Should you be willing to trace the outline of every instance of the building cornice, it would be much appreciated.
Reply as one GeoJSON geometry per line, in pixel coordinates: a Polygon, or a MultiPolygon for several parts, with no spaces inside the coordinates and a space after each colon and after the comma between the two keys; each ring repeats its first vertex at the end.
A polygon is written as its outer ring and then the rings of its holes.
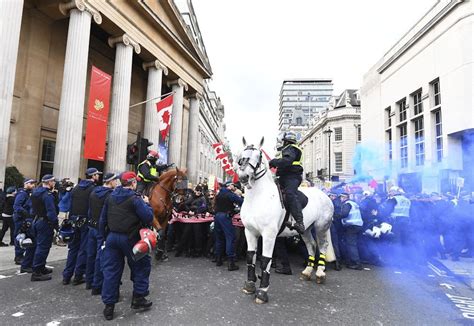
{"type": "MultiPolygon", "coordinates": [[[[431,19],[413,36],[391,56],[386,60],[382,64],[377,70],[378,73],[381,74],[387,69],[415,44],[429,31],[437,24],[450,12],[461,3],[465,2],[465,0],[452,0],[447,4],[431,19]]],[[[396,46],[395,45],[392,49],[396,46]]]]}

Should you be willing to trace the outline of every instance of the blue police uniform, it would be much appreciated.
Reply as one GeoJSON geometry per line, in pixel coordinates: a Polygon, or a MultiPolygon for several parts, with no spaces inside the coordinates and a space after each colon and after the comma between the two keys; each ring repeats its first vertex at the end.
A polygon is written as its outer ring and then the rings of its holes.
{"type": "Polygon", "coordinates": [[[343,205],[341,211],[341,222],[343,226],[344,232],[344,236],[343,240],[345,252],[345,258],[349,261],[348,268],[361,269],[361,265],[359,252],[358,247],[358,238],[360,233],[362,229],[363,222],[360,211],[359,206],[355,202],[348,200],[343,205]]]}
{"type": "MultiPolygon", "coordinates": [[[[13,220],[14,224],[14,231],[15,237],[19,234],[21,229],[24,222],[32,222],[32,219],[30,215],[31,203],[30,196],[31,192],[24,189],[20,189],[15,197],[14,206],[13,220]]],[[[31,267],[33,256],[32,250],[29,250],[25,258],[24,259],[25,250],[20,247],[19,243],[15,240],[15,262],[19,261],[22,259],[26,260],[25,267],[31,267]]]]}
{"type": "Polygon", "coordinates": [[[94,188],[95,184],[93,180],[81,180],[79,184],[71,191],[71,209],[69,215],[69,219],[75,223],[75,232],[73,240],[68,245],[68,253],[66,265],[63,274],[63,284],[68,284],[74,274],[73,284],[81,284],[84,280],[84,275],[86,271],[87,255],[87,247],[88,233],[89,229],[87,223],[89,207],[89,197],[94,188]]]}
{"type": "Polygon", "coordinates": [[[31,197],[32,203],[32,208],[31,212],[34,217],[33,228],[35,236],[35,247],[33,263],[32,267],[33,271],[32,280],[36,276],[48,273],[47,269],[45,267],[47,258],[52,244],[54,233],[54,229],[58,227],[58,223],[57,214],[54,196],[49,190],[48,188],[41,186],[34,190],[31,197]]]}
{"type": "Polygon", "coordinates": [[[235,239],[235,230],[230,215],[234,208],[234,204],[241,206],[243,202],[243,199],[232,192],[223,186],[216,197],[215,210],[216,212],[214,221],[215,243],[215,251],[219,264],[225,247],[226,254],[232,262],[235,258],[235,249],[234,245],[235,239]]]}
{"type": "Polygon", "coordinates": [[[134,260],[132,248],[140,240],[139,231],[140,228],[151,225],[153,218],[153,211],[151,207],[134,191],[130,189],[121,187],[117,187],[106,200],[100,216],[99,227],[99,237],[105,238],[105,246],[102,256],[101,264],[103,273],[102,300],[106,305],[114,305],[118,300],[118,291],[124,267],[124,258],[127,257],[127,262],[131,270],[131,276],[133,283],[133,296],[143,298],[149,294],[149,277],[151,269],[151,258],[147,255],[137,261],[134,260]]]}
{"type": "Polygon", "coordinates": [[[102,254],[101,245],[102,247],[103,239],[99,234],[99,229],[98,231],[100,214],[107,198],[112,193],[113,189],[103,186],[99,186],[94,189],[89,198],[89,227],[87,247],[86,283],[91,287],[98,290],[102,288],[103,276],[100,266],[100,258],[102,254]]]}

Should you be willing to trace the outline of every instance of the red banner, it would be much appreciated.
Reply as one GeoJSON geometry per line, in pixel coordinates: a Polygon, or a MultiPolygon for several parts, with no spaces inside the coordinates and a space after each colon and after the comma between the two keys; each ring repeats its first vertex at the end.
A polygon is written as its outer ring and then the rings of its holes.
{"type": "Polygon", "coordinates": [[[100,161],[104,161],[105,148],[106,142],[108,116],[110,104],[110,99],[111,79],[112,77],[94,66],[92,66],[89,95],[88,108],[88,113],[84,151],[84,158],[91,159],[100,161]]]}

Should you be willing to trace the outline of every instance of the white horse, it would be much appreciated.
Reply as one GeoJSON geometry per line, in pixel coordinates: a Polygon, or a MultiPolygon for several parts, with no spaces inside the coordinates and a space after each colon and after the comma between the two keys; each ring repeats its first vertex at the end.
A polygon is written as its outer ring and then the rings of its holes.
{"type": "MultiPolygon", "coordinates": [[[[261,147],[263,143],[263,138],[257,148],[252,145],[247,146],[245,138],[243,138],[244,149],[239,158],[236,168],[240,181],[246,188],[245,199],[241,208],[240,216],[245,227],[245,233],[248,247],[247,257],[248,277],[242,290],[247,294],[256,294],[255,303],[268,303],[268,294],[271,260],[277,236],[284,237],[294,236],[298,233],[287,228],[278,236],[279,231],[284,221],[286,210],[281,204],[279,190],[273,179],[266,159],[262,154],[261,147]],[[259,236],[262,236],[261,279],[260,286],[257,291],[255,284],[257,280],[255,268],[257,244],[259,236]]],[[[328,246],[327,234],[331,224],[334,208],[330,198],[317,188],[305,188],[301,190],[308,198],[308,205],[303,209],[304,223],[306,230],[302,236],[309,254],[308,264],[301,274],[300,279],[310,281],[315,263],[316,243],[311,231],[313,225],[316,229],[317,241],[320,254],[316,274],[316,283],[323,283],[325,279],[325,259],[328,246]]]]}

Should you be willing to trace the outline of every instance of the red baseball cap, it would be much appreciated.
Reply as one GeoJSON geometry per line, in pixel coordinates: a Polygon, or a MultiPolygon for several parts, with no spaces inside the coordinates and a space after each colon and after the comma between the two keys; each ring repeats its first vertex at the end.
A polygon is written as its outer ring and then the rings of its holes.
{"type": "Polygon", "coordinates": [[[135,172],[131,171],[127,171],[123,173],[122,174],[120,178],[120,179],[122,183],[129,183],[137,180],[137,176],[135,172]]]}

